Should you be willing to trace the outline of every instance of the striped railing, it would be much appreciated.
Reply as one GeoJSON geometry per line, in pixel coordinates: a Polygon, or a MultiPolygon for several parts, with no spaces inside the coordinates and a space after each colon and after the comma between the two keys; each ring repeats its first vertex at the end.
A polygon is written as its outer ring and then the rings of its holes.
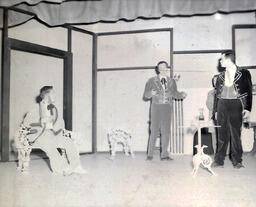
{"type": "Polygon", "coordinates": [[[184,154],[184,128],[179,126],[183,126],[183,100],[180,100],[176,99],[174,100],[173,101],[173,109],[171,125],[170,142],[170,152],[173,154],[184,154]]]}

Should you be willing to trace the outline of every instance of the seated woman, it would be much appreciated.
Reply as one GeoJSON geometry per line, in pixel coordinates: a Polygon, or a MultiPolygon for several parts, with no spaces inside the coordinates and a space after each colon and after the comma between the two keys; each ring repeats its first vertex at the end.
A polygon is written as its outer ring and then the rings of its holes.
{"type": "Polygon", "coordinates": [[[45,152],[49,158],[52,171],[55,173],[59,173],[61,174],[68,175],[72,173],[87,173],[81,166],[79,157],[79,153],[76,148],[74,142],[71,138],[63,136],[64,122],[58,120],[58,111],[55,105],[53,104],[55,100],[54,92],[52,86],[45,86],[40,89],[40,94],[36,99],[39,104],[39,115],[40,119],[35,120],[36,114],[38,114],[38,110],[33,112],[29,112],[24,118],[23,125],[31,127],[36,133],[32,133],[28,135],[28,138],[32,144],[33,148],[39,148],[45,152]],[[57,149],[65,149],[66,156],[62,156],[57,149]]]}

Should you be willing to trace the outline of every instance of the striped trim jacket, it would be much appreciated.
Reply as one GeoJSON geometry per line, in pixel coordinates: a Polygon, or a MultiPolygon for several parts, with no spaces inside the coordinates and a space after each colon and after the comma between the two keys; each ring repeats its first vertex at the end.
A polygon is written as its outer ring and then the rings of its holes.
{"type": "MultiPolygon", "coordinates": [[[[251,111],[252,105],[252,86],[251,75],[249,71],[245,69],[241,69],[240,71],[239,67],[236,72],[235,77],[233,83],[236,93],[237,91],[238,97],[236,98],[240,99],[241,102],[243,107],[243,110],[246,110],[251,111]]],[[[215,114],[216,110],[217,112],[217,107],[218,101],[221,97],[221,94],[223,90],[223,87],[225,83],[225,72],[221,72],[218,76],[217,78],[215,90],[216,93],[214,103],[214,108],[213,113],[215,114]]]]}

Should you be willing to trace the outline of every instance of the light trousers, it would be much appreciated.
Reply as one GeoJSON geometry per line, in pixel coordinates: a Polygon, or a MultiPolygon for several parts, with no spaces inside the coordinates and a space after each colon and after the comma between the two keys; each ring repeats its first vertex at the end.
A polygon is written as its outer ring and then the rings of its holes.
{"type": "Polygon", "coordinates": [[[169,156],[168,150],[170,133],[171,116],[172,110],[172,105],[170,104],[152,104],[151,107],[151,116],[150,135],[148,147],[148,155],[149,157],[153,157],[153,155],[155,147],[156,140],[160,135],[161,154],[161,158],[164,158],[169,156]]]}

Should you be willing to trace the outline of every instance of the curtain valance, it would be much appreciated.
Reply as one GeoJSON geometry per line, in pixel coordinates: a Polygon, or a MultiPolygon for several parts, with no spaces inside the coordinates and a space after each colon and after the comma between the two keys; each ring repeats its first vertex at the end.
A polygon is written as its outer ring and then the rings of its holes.
{"type": "Polygon", "coordinates": [[[119,20],[134,20],[138,18],[159,18],[163,16],[181,16],[204,15],[209,15],[218,12],[230,13],[233,12],[256,11],[256,0],[93,0],[79,1],[65,0],[67,1],[59,0],[50,0],[46,1],[34,0],[29,0],[25,1],[19,0],[0,0],[0,7],[11,7],[18,8],[35,14],[35,17],[29,15],[11,11],[9,13],[9,26],[13,26],[27,21],[32,18],[36,18],[50,26],[55,26],[62,25],[66,23],[75,24],[79,24],[94,23],[102,21],[103,22],[115,22],[119,20]]]}

